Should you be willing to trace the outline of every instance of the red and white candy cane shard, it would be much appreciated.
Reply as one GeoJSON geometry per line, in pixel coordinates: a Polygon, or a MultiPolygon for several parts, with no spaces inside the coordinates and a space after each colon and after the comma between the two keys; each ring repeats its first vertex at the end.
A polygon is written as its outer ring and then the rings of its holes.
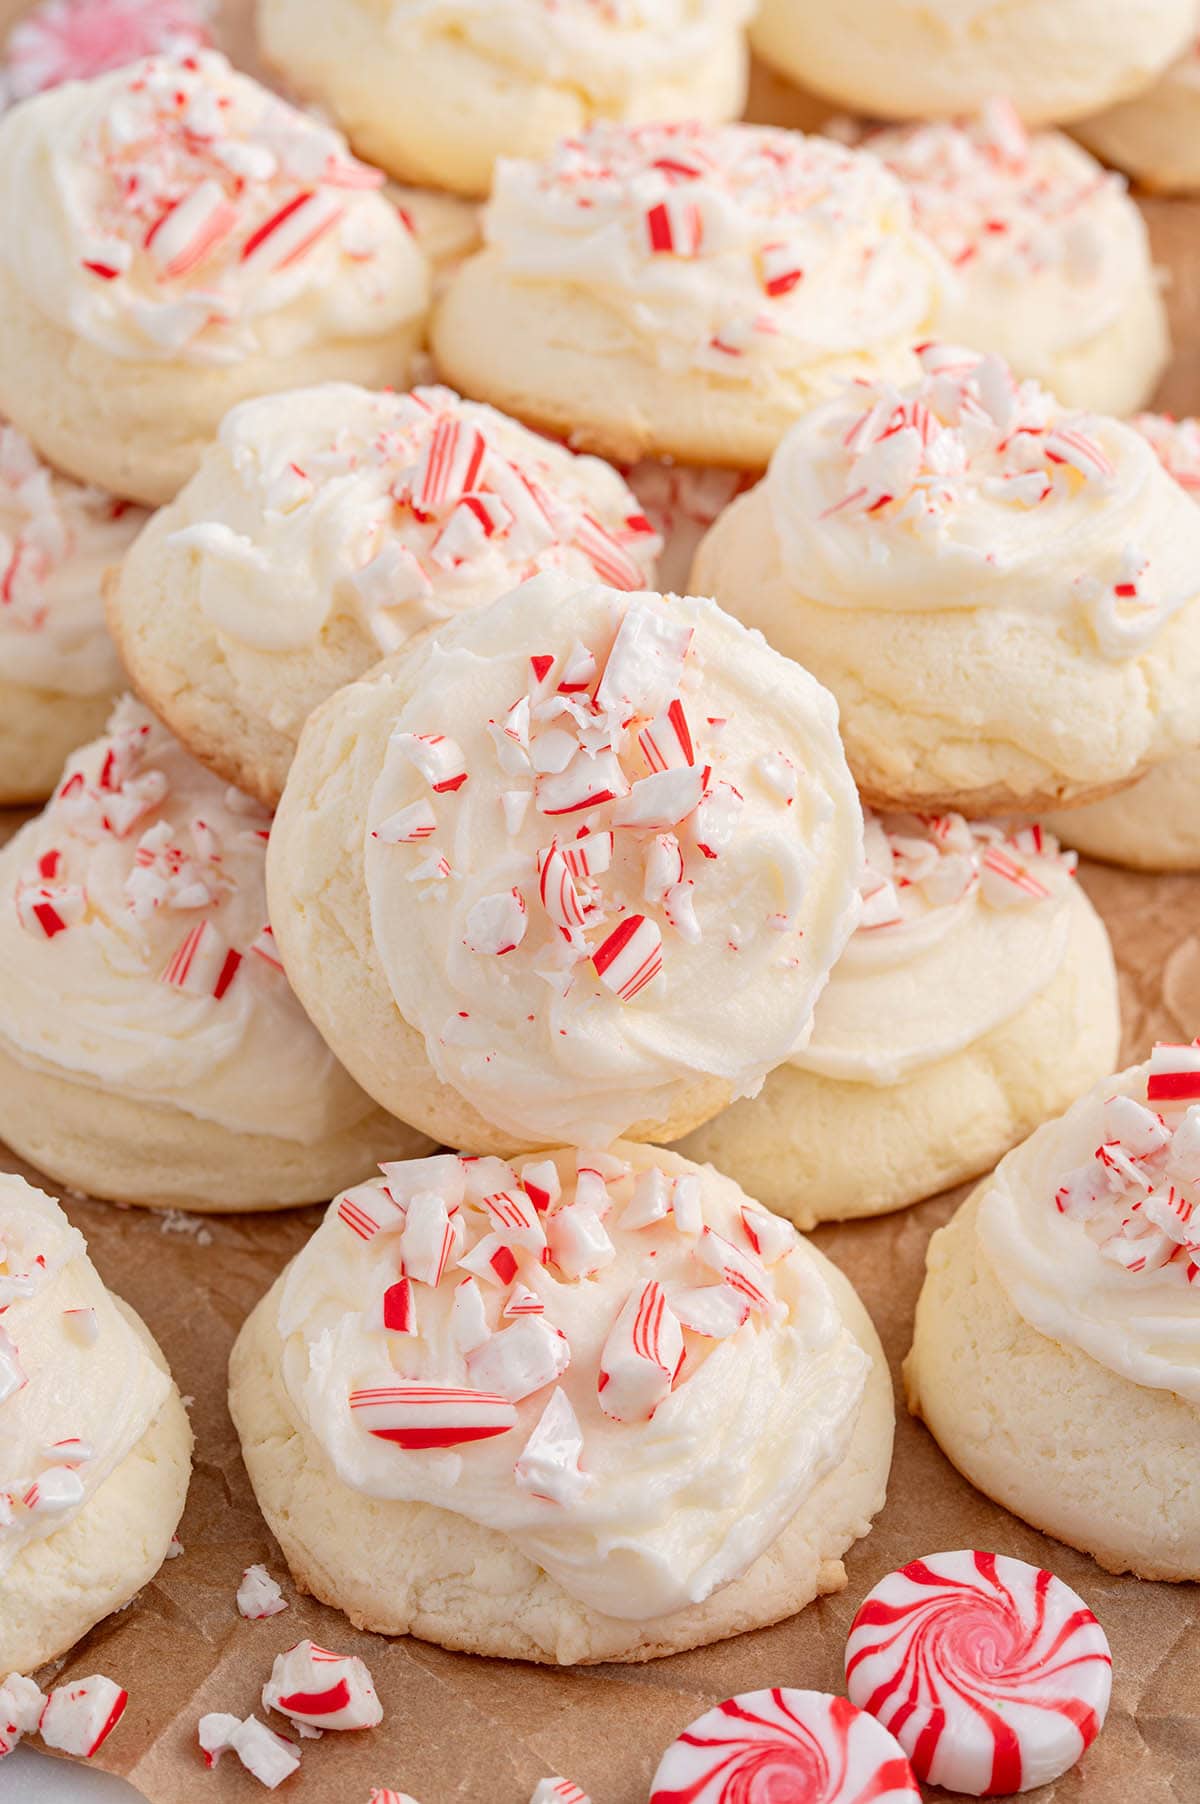
{"type": "Polygon", "coordinates": [[[437,827],[437,817],[429,801],[421,800],[402,809],[385,819],[371,833],[372,838],[386,844],[409,844],[418,843],[432,836],[437,827]]]}
{"type": "Polygon", "coordinates": [[[23,1736],[36,1730],[47,1700],[40,1687],[32,1680],[18,1673],[12,1673],[0,1685],[0,1759],[12,1751],[23,1736]]]}
{"type": "Polygon", "coordinates": [[[509,1244],[525,1247],[541,1260],[546,1246],[545,1231],[537,1209],[531,1198],[522,1189],[514,1188],[496,1192],[481,1199],[480,1207],[486,1215],[493,1231],[509,1244]]]}
{"type": "Polygon", "coordinates": [[[626,612],[609,655],[596,695],[598,705],[626,717],[636,714],[653,719],[677,699],[694,630],[676,622],[666,611],[643,601],[633,601],[626,612]]]}
{"type": "Polygon", "coordinates": [[[412,1336],[417,1330],[415,1302],[412,1283],[408,1277],[401,1277],[386,1288],[380,1301],[378,1325],[387,1331],[412,1336]]]}
{"type": "Polygon", "coordinates": [[[904,1747],[920,1780],[974,1796],[1005,1795],[1051,1783],[1077,1762],[1103,1725],[1111,1690],[1111,1653],[1102,1628],[1080,1597],[1050,1573],[1006,1556],[963,1550],[929,1556],[888,1575],[867,1596],[852,1625],[846,1652],[847,1687],[851,1698],[891,1730],[904,1747]]]}
{"type": "Polygon", "coordinates": [[[465,1355],[471,1353],[488,1339],[490,1331],[483,1294],[475,1278],[468,1277],[457,1282],[451,1305],[451,1333],[455,1346],[465,1355]]]}
{"type": "Polygon", "coordinates": [[[682,1329],[659,1282],[651,1280],[629,1294],[601,1351],[597,1390],[602,1411],[614,1420],[625,1422],[648,1421],[672,1388],[683,1361],[684,1349],[682,1329]]]}
{"type": "Polygon", "coordinates": [[[577,888],[572,871],[564,852],[555,840],[549,848],[538,853],[539,895],[544,909],[552,922],[566,937],[586,923],[587,913],[584,901],[577,888]]]}
{"type": "Polygon", "coordinates": [[[502,1315],[510,1319],[526,1316],[544,1314],[545,1308],[544,1302],[538,1294],[523,1284],[517,1283],[503,1306],[502,1315]]]}
{"type": "Polygon", "coordinates": [[[776,1687],[730,1697],[694,1721],[666,1751],[652,1779],[648,1804],[761,1804],[776,1799],[803,1804],[920,1804],[921,1794],[910,1765],[898,1743],[879,1723],[844,1698],[818,1692],[776,1687]]]}
{"type": "Polygon", "coordinates": [[[434,793],[451,793],[462,787],[468,779],[465,757],[460,746],[451,738],[438,734],[419,734],[404,731],[392,733],[390,742],[422,775],[434,793]]]}
{"type": "Polygon", "coordinates": [[[413,507],[420,515],[433,516],[445,512],[477,485],[488,449],[486,440],[478,428],[450,417],[438,419],[431,438],[423,453],[413,484],[413,507]]]}
{"type": "Polygon", "coordinates": [[[379,1184],[367,1183],[348,1189],[338,1200],[336,1212],[339,1220],[359,1238],[368,1241],[385,1229],[395,1230],[403,1226],[403,1215],[389,1194],[379,1184]]]}
{"type": "Polygon", "coordinates": [[[539,1213],[544,1213],[561,1199],[561,1182],[556,1165],[550,1159],[527,1164],[521,1170],[520,1183],[539,1213]]]}
{"type": "Polygon", "coordinates": [[[1026,867],[996,843],[986,847],[982,857],[980,874],[984,898],[990,905],[1003,907],[1023,902],[1047,899],[1051,892],[1026,867]]]}
{"type": "Polygon", "coordinates": [[[1177,1107],[1200,1101],[1200,1040],[1189,1044],[1156,1043],[1152,1050],[1147,1086],[1148,1103],[1177,1107]]]}
{"type": "Polygon", "coordinates": [[[265,1788],[274,1790],[296,1771],[300,1763],[299,1751],[293,1743],[261,1722],[252,1714],[242,1721],[229,1713],[213,1712],[201,1717],[198,1726],[198,1739],[207,1767],[214,1768],[226,1752],[233,1752],[241,1763],[265,1788]]]}
{"type": "Polygon", "coordinates": [[[753,1250],[765,1266],[772,1266],[798,1244],[796,1231],[790,1222],[760,1207],[743,1205],[740,1211],[742,1222],[753,1250]]]}
{"type": "Polygon", "coordinates": [[[657,834],[647,845],[645,852],[643,896],[648,901],[659,904],[685,879],[685,863],[682,849],[677,838],[672,832],[657,834]]]}
{"type": "Polygon", "coordinates": [[[718,1340],[727,1338],[743,1325],[750,1313],[750,1305],[746,1297],[725,1283],[682,1289],[671,1292],[671,1306],[684,1329],[710,1339],[718,1340]]]}
{"type": "Polygon", "coordinates": [[[573,877],[581,880],[600,876],[610,868],[614,849],[614,833],[610,830],[588,833],[575,840],[564,843],[561,848],[562,855],[573,877]]]}
{"type": "Polygon", "coordinates": [[[593,516],[585,512],[576,527],[572,542],[590,561],[600,581],[617,590],[632,591],[644,586],[647,573],[625,550],[621,543],[593,516]]]}
{"type": "Polygon", "coordinates": [[[546,1233],[552,1261],[562,1276],[569,1279],[587,1278],[615,1260],[616,1250],[596,1209],[587,1203],[574,1202],[558,1209],[546,1217],[546,1233]]]}
{"type": "Polygon", "coordinates": [[[49,1694],[38,1725],[40,1735],[47,1746],[72,1755],[90,1758],[95,1754],[120,1721],[128,1701],[127,1691],[103,1675],[92,1675],[85,1679],[55,1687],[49,1694]]]}
{"type": "Polygon", "coordinates": [[[703,794],[694,812],[691,825],[696,848],[707,858],[715,860],[727,850],[733,840],[744,804],[744,799],[736,787],[722,779],[703,794]]]}
{"type": "Polygon", "coordinates": [[[466,921],[465,943],[468,949],[482,955],[503,956],[515,950],[524,939],[528,927],[527,908],[521,889],[514,887],[509,891],[483,897],[470,908],[466,921]]]}
{"type": "Polygon", "coordinates": [[[507,1288],[514,1280],[518,1267],[517,1255],[511,1246],[494,1232],[484,1236],[458,1260],[459,1266],[493,1286],[507,1288]]]}
{"type": "Polygon", "coordinates": [[[516,1412],[511,1400],[496,1393],[485,1393],[466,1388],[430,1386],[415,1382],[398,1382],[351,1391],[348,1402],[353,1413],[372,1436],[392,1442],[406,1451],[457,1446],[507,1433],[516,1425],[516,1412]]]}
{"type": "Polygon", "coordinates": [[[244,1570],[236,1594],[236,1603],[239,1613],[248,1620],[263,1620],[283,1612],[289,1607],[278,1584],[261,1564],[255,1564],[244,1570]]]}
{"type": "Polygon", "coordinates": [[[616,799],[627,793],[629,785],[619,760],[611,747],[593,753],[582,747],[562,772],[552,772],[539,775],[536,784],[536,803],[540,812],[549,818],[577,813],[616,799]]]}
{"type": "Polygon", "coordinates": [[[522,1318],[494,1335],[466,1357],[468,1372],[475,1383],[516,1403],[553,1383],[567,1368],[570,1362],[570,1349],[565,1336],[546,1321],[544,1314],[522,1318]]]}
{"type": "Polygon", "coordinates": [[[276,970],[282,971],[283,967],[272,928],[269,923],[264,925],[257,936],[250,944],[248,951],[276,970]]]}
{"type": "Polygon", "coordinates": [[[555,1388],[525,1446],[514,1465],[514,1478],[518,1489],[561,1506],[567,1506],[578,1501],[594,1482],[580,1467],[583,1445],[582,1431],[572,1406],[562,1390],[555,1388]]]}
{"type": "Polygon", "coordinates": [[[643,915],[635,914],[627,917],[593,949],[592,962],[600,981],[623,1002],[630,1002],[661,972],[663,963],[661,932],[656,923],[643,915]]]}
{"type": "Polygon", "coordinates": [[[702,772],[693,766],[659,770],[634,782],[628,794],[616,803],[613,818],[617,826],[655,832],[675,827],[693,812],[700,800],[703,788],[702,772]]]}
{"type": "Polygon", "coordinates": [[[754,1311],[766,1311],[770,1309],[769,1282],[765,1269],[756,1255],[740,1249],[706,1225],[695,1247],[696,1254],[702,1263],[720,1274],[724,1281],[745,1298],[754,1311]]]}
{"type": "Polygon", "coordinates": [[[376,1726],[382,1720],[383,1712],[368,1668],[359,1657],[336,1654],[305,1639],[276,1657],[270,1677],[262,1691],[263,1708],[279,1711],[296,1722],[324,1730],[357,1730],[376,1726]]]}
{"type": "Polygon", "coordinates": [[[672,1189],[670,1181],[659,1167],[651,1166],[638,1175],[630,1201],[621,1214],[619,1225],[625,1231],[642,1229],[665,1219],[671,1211],[672,1189]]]}
{"type": "Polygon", "coordinates": [[[647,764],[652,772],[695,765],[696,759],[695,747],[682,701],[678,697],[669,704],[668,709],[637,731],[637,740],[647,764]]]}
{"type": "Polygon", "coordinates": [[[405,1274],[415,1282],[434,1287],[439,1284],[455,1248],[457,1232],[454,1222],[441,1196],[431,1191],[415,1195],[409,1203],[400,1244],[405,1274]]]}
{"type": "Polygon", "coordinates": [[[560,1776],[551,1776],[540,1781],[531,1796],[529,1804],[592,1804],[589,1796],[575,1783],[560,1776]]]}
{"type": "Polygon", "coordinates": [[[228,993],[242,962],[242,954],[229,946],[220,933],[207,920],[198,923],[187,933],[163,971],[160,982],[196,996],[209,996],[219,1001],[228,993]]]}

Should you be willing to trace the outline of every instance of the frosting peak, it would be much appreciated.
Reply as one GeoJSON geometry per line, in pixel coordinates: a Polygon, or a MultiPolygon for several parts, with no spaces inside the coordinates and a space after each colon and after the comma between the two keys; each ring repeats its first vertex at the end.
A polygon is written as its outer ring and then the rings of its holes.
{"type": "Polygon", "coordinates": [[[766,479],[766,493],[786,563],[800,592],[824,604],[919,611],[990,606],[1043,613],[1055,610],[1079,617],[1102,655],[1115,660],[1137,655],[1172,615],[1196,597],[1200,561],[1200,521],[1137,432],[1117,420],[1072,412],[1032,381],[1017,382],[1000,359],[936,343],[920,347],[923,377],[902,391],[886,383],[858,386],[799,420],[777,451],[766,479]]]}
{"type": "Polygon", "coordinates": [[[612,1138],[639,1120],[665,1120],[704,1076],[749,1094],[796,1043],[854,919],[859,817],[828,696],[804,673],[704,600],[620,592],[547,574],[437,632],[406,689],[369,807],[364,865],[376,946],[401,1015],[423,1033],[432,1066],[489,1120],[533,1140],[612,1138]]]}
{"type": "Polygon", "coordinates": [[[730,1181],[668,1153],[619,1145],[611,1153],[544,1153],[519,1164],[449,1155],[383,1167],[383,1178],[342,1195],[284,1277],[277,1307],[284,1384],[294,1407],[345,1483],[372,1496],[432,1503],[503,1533],[581,1601],[614,1617],[643,1620],[699,1601],[746,1569],[778,1535],[817,1481],[844,1456],[857,1414],[869,1362],[846,1328],[812,1255],[788,1225],[746,1199],[730,1181]]]}
{"type": "Polygon", "coordinates": [[[230,362],[248,354],[292,354],[317,337],[385,334],[422,311],[429,284],[424,262],[396,211],[378,192],[383,176],[352,158],[341,136],[282,102],[210,51],[151,58],[87,82],[45,92],[6,118],[2,131],[7,218],[30,217],[28,232],[6,234],[3,253],[23,289],[51,318],[117,357],[230,362]]]}

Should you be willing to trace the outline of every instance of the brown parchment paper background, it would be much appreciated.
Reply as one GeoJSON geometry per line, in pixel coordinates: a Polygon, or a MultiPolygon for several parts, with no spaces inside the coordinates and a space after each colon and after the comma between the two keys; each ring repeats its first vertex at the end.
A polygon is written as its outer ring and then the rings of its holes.
{"type": "MultiPolygon", "coordinates": [[[[847,1555],[848,1588],[773,1629],[644,1666],[555,1669],[471,1658],[411,1640],[390,1641],[355,1631],[339,1614],[298,1596],[254,1503],[225,1404],[228,1350],[246,1314],[317,1223],[316,1209],[173,1225],[152,1213],[68,1195],[64,1200],[104,1278],[142,1314],[163,1347],[190,1406],[196,1441],[195,1469],[180,1535],[184,1549],[126,1609],[102,1623],[59,1665],[66,1676],[105,1671],[129,1688],[129,1709],[96,1763],[127,1777],[155,1804],[241,1804],[267,1795],[230,1757],[206,1774],[195,1740],[197,1718],[208,1710],[261,1711],[259,1693],[276,1653],[304,1635],[367,1659],[386,1713],[378,1730],[302,1743],[302,1768],[281,1790],[300,1804],[365,1804],[371,1785],[402,1787],[424,1804],[525,1804],[538,1779],[554,1772],[574,1778],[597,1804],[643,1804],[661,1751],[692,1718],[724,1695],[773,1684],[840,1690],[845,1632],[863,1594],[889,1569],[926,1552],[978,1545],[1049,1566],[1084,1595],[1108,1631],[1115,1658],[1114,1702],[1104,1733],[1078,1769],[1028,1797],[1040,1804],[1193,1804],[1200,1796],[1200,1591],[1109,1576],[1087,1558],[1048,1540],[975,1493],[901,1408],[889,1499],[873,1533],[847,1555]],[[244,1566],[261,1560],[283,1584],[290,1610],[258,1624],[240,1619],[233,1597],[244,1566]]],[[[1127,1057],[1144,1057],[1154,1037],[1190,1037],[1200,1031],[1200,878],[1146,878],[1090,865],[1080,877],[1110,928],[1120,970],[1127,1057]]],[[[965,1193],[958,1190],[888,1219],[820,1230],[814,1238],[857,1285],[896,1368],[906,1350],[927,1240],[965,1193]]],[[[1171,273],[1170,299],[1178,352],[1160,401],[1177,412],[1200,411],[1200,204],[1147,202],[1157,255],[1171,273]]],[[[225,0],[226,41],[248,62],[245,6],[225,0]]],[[[0,0],[0,28],[23,9],[0,0]]],[[[0,1164],[39,1177],[0,1150],[0,1164]]],[[[0,815],[0,840],[21,817],[0,815]]]]}

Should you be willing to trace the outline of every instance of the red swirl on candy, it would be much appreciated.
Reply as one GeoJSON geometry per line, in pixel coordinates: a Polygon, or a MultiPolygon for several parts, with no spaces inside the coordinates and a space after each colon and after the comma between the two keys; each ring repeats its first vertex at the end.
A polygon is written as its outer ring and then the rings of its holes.
{"type": "Polygon", "coordinates": [[[649,1804],[769,1804],[920,1804],[920,1794],[909,1763],[894,1739],[876,1721],[845,1699],[818,1692],[777,1687],[738,1695],[721,1703],[692,1723],[665,1753],[652,1781],[649,1804]]]}
{"type": "Polygon", "coordinates": [[[1102,1627],[1077,1594],[1050,1573],[1014,1559],[986,1552],[956,1551],[917,1560],[884,1578],[866,1598],[852,1625],[846,1653],[847,1686],[851,1699],[878,1719],[903,1746],[919,1779],[977,1796],[1006,1795],[1049,1783],[1075,1765],[1104,1722],[1111,1690],[1111,1654],[1102,1627]]]}

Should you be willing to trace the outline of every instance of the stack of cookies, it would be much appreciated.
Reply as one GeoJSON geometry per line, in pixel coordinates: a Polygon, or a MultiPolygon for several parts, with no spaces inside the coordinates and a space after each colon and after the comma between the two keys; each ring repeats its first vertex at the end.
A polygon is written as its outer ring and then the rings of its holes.
{"type": "MultiPolygon", "coordinates": [[[[374,1632],[557,1665],[657,1658],[776,1622],[848,1583],[844,1557],[884,1505],[895,1425],[892,1386],[874,1326],[847,1279],[803,1234],[983,1180],[933,1246],[907,1374],[910,1405],[977,1487],[1117,1572],[1200,1578],[1195,1278],[1200,1266],[1200,1050],[1161,1045],[1121,1074],[1117,975],[1105,925],[1077,878],[1077,851],[1148,870],[1199,868],[1200,427],[1146,413],[1171,347],[1143,220],[1123,182],[1057,126],[1162,187],[1187,184],[1153,84],[1186,106],[1193,0],[1015,8],[885,5],[723,0],[260,1],[258,29],[274,88],[235,68],[178,4],[114,43],[98,0],[52,0],[12,33],[0,134],[0,803],[35,807],[0,851],[0,1135],[58,1191],[203,1214],[329,1204],[322,1222],[240,1330],[228,1393],[252,1486],[297,1584],[374,1632]],[[836,118],[822,135],[741,120],[755,52],[836,118]],[[1154,1442],[1144,1494],[1113,1508],[1114,1478],[1154,1442]]],[[[157,1346],[97,1275],[60,1204],[13,1176],[0,1179],[0,1664],[28,1674],[133,1595],[165,1555],[185,1497],[191,1432],[157,1346]]],[[[868,1696],[862,1747],[906,1798],[921,1777],[982,1791],[868,1696]]],[[[839,1734],[845,1700],[755,1705],[772,1746],[839,1734]]]]}

